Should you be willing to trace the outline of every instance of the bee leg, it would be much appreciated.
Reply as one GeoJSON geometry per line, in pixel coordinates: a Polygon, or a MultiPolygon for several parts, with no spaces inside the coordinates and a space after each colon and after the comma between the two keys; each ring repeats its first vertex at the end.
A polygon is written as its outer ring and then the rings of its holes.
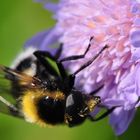
{"type": "Polygon", "coordinates": [[[34,54],[38,60],[44,67],[46,70],[47,71],[49,72],[47,73],[53,74],[51,75],[57,76],[57,73],[51,64],[47,61],[46,56],[50,58],[51,57],[52,58],[53,57],[49,52],[41,51],[35,51],[34,54]]]}
{"type": "MultiPolygon", "coordinates": [[[[63,66],[62,63],[63,62],[65,61],[76,60],[84,58],[87,53],[89,50],[91,46],[91,42],[93,38],[92,36],[90,39],[90,42],[85,52],[83,53],[85,54],[79,55],[75,55],[64,58],[60,60],[58,61],[60,62],[56,62],[61,66],[59,66],[60,70],[62,73],[63,76],[65,70],[64,69],[62,66],[63,66]]],[[[73,87],[75,79],[75,75],[77,74],[73,73],[75,74],[71,74],[68,76],[67,75],[66,73],[63,77],[64,78],[69,77],[67,79],[66,83],[64,84],[66,85],[70,85],[68,86],[69,88],[73,87]]]]}
{"type": "Polygon", "coordinates": [[[76,75],[77,74],[84,69],[93,63],[105,49],[109,47],[106,45],[99,51],[99,53],[95,55],[95,56],[85,63],[77,70],[71,75],[76,75]]]}
{"type": "Polygon", "coordinates": [[[1,96],[0,97],[0,102],[1,102],[7,107],[11,114],[11,115],[16,116],[20,117],[19,116],[19,111],[17,107],[16,107],[4,98],[1,96]]]}
{"type": "Polygon", "coordinates": [[[76,60],[84,58],[87,53],[89,50],[91,46],[91,42],[93,38],[92,36],[90,39],[90,42],[85,52],[83,53],[85,54],[79,55],[75,55],[64,58],[59,61],[61,62],[73,60],[76,60]]]}
{"type": "Polygon", "coordinates": [[[59,70],[61,76],[64,80],[67,76],[67,74],[62,63],[56,60],[57,59],[48,52],[46,51],[35,51],[34,54],[41,63],[43,65],[47,68],[45,69],[50,71],[48,72],[54,75],[58,76],[58,75],[55,69],[53,68],[55,67],[53,67],[47,62],[46,57],[47,57],[53,60],[53,62],[54,60],[59,70]],[[49,67],[47,66],[50,65],[49,67]]]}
{"type": "Polygon", "coordinates": [[[116,107],[111,107],[113,108],[109,109],[100,116],[96,118],[92,117],[94,116],[88,115],[88,118],[92,121],[98,121],[103,119],[113,112],[113,111],[115,108],[116,107]]]}
{"type": "Polygon", "coordinates": [[[62,53],[63,48],[63,44],[61,43],[54,56],[57,61],[60,57],[62,53]]]}
{"type": "MultiPolygon", "coordinates": [[[[84,69],[93,63],[105,49],[108,48],[108,45],[105,45],[99,52],[99,53],[95,55],[95,56],[85,63],[78,69],[72,74],[68,77],[70,77],[70,80],[72,76],[73,80],[76,75],[77,74],[84,69]]],[[[89,44],[86,50],[83,55],[76,55],[67,57],[60,60],[59,62],[61,62],[61,63],[65,61],[76,60],[84,58],[87,53],[89,50],[91,46],[91,43],[90,42],[89,44]]],[[[90,41],[91,42],[91,40],[94,38],[92,37],[91,36],[90,41]]]]}
{"type": "Polygon", "coordinates": [[[99,87],[95,90],[88,94],[90,95],[94,95],[100,91],[104,86],[105,85],[103,85],[99,87]]]}

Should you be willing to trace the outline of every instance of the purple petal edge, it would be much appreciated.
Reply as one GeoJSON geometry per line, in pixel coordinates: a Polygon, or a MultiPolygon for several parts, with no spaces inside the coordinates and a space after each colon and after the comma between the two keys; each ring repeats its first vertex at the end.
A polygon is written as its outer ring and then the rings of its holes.
{"type": "Polygon", "coordinates": [[[55,53],[56,49],[57,48],[53,48],[49,46],[56,44],[56,42],[58,42],[59,35],[56,34],[55,29],[50,29],[45,31],[44,31],[37,34],[30,39],[26,42],[25,43],[24,47],[26,48],[29,47],[33,47],[38,49],[41,50],[49,51],[53,54],[55,53]]]}
{"type": "Polygon", "coordinates": [[[125,109],[124,111],[122,107],[117,107],[119,108],[116,108],[112,114],[110,116],[110,123],[112,126],[116,134],[116,135],[120,135],[126,131],[130,123],[133,119],[135,115],[136,110],[134,109],[126,111],[125,109]]]}

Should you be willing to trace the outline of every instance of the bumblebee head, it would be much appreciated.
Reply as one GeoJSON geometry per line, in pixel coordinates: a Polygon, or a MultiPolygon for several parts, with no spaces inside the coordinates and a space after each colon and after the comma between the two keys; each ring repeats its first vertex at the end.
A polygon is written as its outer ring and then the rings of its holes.
{"type": "Polygon", "coordinates": [[[65,122],[71,127],[82,123],[86,119],[90,112],[92,112],[96,106],[96,105],[100,103],[100,97],[98,96],[93,96],[89,95],[81,94],[82,93],[78,91],[74,91],[67,97],[66,102],[66,107],[65,118],[65,122]]]}

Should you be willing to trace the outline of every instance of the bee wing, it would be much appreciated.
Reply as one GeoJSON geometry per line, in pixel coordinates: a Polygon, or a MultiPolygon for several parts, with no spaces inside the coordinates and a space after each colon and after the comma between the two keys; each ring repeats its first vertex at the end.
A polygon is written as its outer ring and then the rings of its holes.
{"type": "Polygon", "coordinates": [[[16,99],[14,98],[13,97],[11,93],[10,84],[5,79],[1,78],[0,79],[0,112],[6,114],[11,115],[15,115],[11,113],[14,112],[16,113],[18,110],[14,105],[16,104],[16,99]]]}
{"type": "Polygon", "coordinates": [[[0,74],[1,72],[4,76],[4,78],[12,82],[18,81],[21,86],[25,86],[25,87],[27,86],[29,88],[35,88],[35,84],[41,81],[38,79],[38,78],[30,76],[24,73],[20,72],[17,71],[7,67],[0,65],[0,74]]]}
{"type": "Polygon", "coordinates": [[[17,104],[17,100],[19,100],[13,96],[11,92],[11,83],[14,83],[15,81],[19,81],[20,86],[24,86],[26,88],[36,88],[35,83],[39,81],[38,79],[16,71],[7,67],[0,65],[0,112],[4,113],[5,114],[13,115],[14,116],[21,117],[21,114],[17,107],[15,105],[17,104]]]}

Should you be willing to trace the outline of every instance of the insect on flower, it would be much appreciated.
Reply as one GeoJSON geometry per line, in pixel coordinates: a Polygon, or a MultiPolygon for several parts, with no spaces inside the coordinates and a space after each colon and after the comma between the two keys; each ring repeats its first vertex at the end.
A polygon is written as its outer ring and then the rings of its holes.
{"type": "MultiPolygon", "coordinates": [[[[11,87],[9,91],[11,96],[15,99],[15,104],[9,103],[11,102],[2,97],[4,96],[0,96],[0,102],[9,110],[8,114],[18,117],[23,118],[28,121],[34,123],[41,125],[52,124],[50,125],[62,124],[66,124],[71,127],[82,123],[88,118],[94,121],[99,120],[103,118],[109,114],[113,109],[108,110],[97,118],[93,118],[90,114],[96,106],[100,104],[101,100],[99,96],[94,96],[103,86],[99,87],[94,91],[88,94],[85,94],[74,87],[75,78],[78,73],[87,67],[94,61],[98,58],[101,53],[108,47],[107,45],[100,50],[98,54],[97,54],[91,59],[84,64],[72,74],[68,74],[63,65],[63,62],[67,61],[80,59],[84,58],[90,48],[93,37],[91,37],[90,42],[86,50],[83,55],[76,55],[65,58],[59,60],[62,50],[62,45],[53,57],[49,52],[36,50],[30,48],[30,50],[28,49],[22,54],[19,57],[16,61],[14,65],[10,68],[0,65],[0,71],[1,73],[7,81],[10,81],[11,87]],[[52,62],[56,64],[57,68],[54,68],[52,62]]],[[[4,88],[1,85],[0,89],[4,88]]],[[[5,94],[8,93],[5,89],[5,94]]]]}

